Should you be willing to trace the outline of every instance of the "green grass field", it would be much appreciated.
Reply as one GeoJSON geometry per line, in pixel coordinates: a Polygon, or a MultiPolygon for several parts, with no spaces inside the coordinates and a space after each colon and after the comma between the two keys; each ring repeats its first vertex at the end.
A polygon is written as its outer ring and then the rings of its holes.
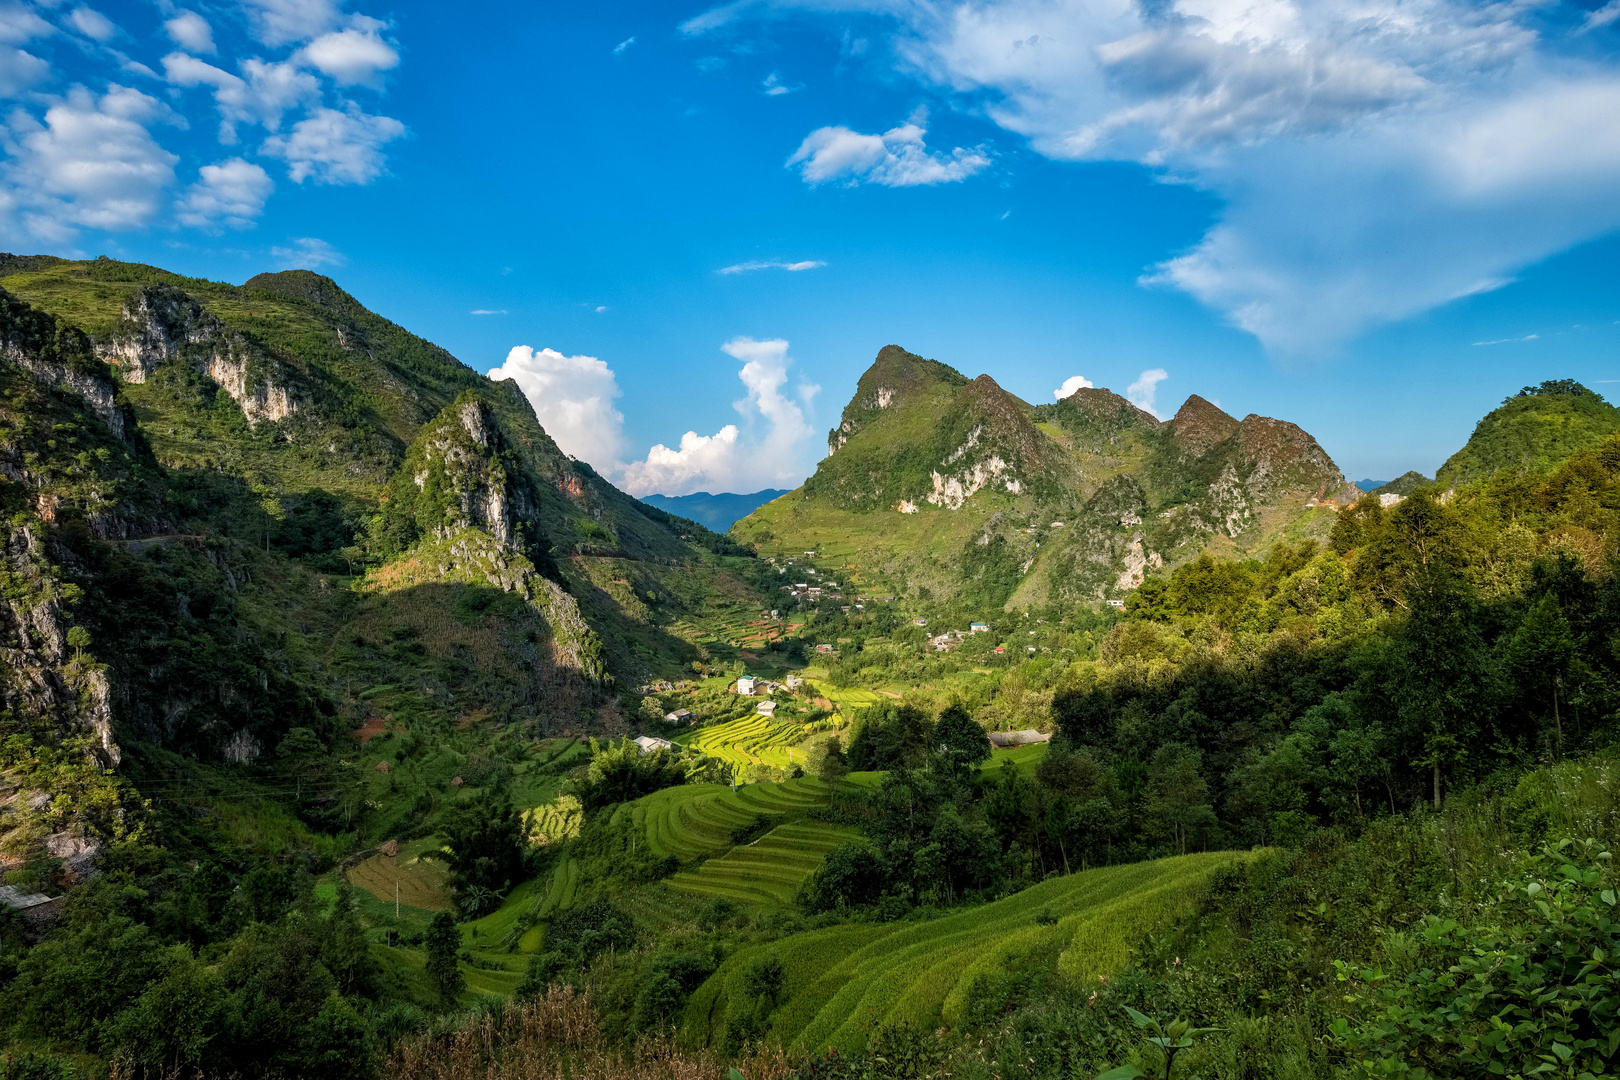
{"type": "Polygon", "coordinates": [[[1232,853],[1207,853],[1094,870],[1043,882],[1006,899],[923,922],[844,925],[792,935],[773,943],[739,950],[695,993],[684,1014],[682,1038],[696,1045],[712,1044],[722,1031],[730,994],[739,992],[743,970],[755,959],[774,952],[785,963],[787,996],[772,1018],[769,1037],[792,1049],[855,1048],[883,1026],[906,1022],[924,1030],[959,1019],[976,979],[1002,971],[1024,956],[1058,953],[1060,972],[1084,981],[1114,973],[1127,963],[1131,946],[1145,934],[1187,912],[1208,872],[1243,856],[1232,853]],[[1035,919],[1044,913],[1057,918],[1055,925],[1042,925],[1035,919]]]}

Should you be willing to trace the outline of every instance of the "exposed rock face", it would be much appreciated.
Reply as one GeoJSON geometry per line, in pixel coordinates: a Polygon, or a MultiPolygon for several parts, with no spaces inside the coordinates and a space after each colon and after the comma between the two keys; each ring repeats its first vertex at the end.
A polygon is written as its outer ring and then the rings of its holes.
{"type": "Polygon", "coordinates": [[[297,402],[289,390],[287,375],[280,364],[204,309],[200,303],[172,285],[151,285],[139,291],[123,306],[124,329],[103,350],[105,358],[119,366],[126,380],[142,384],[159,364],[178,359],[189,362],[196,371],[209,377],[230,395],[242,409],[250,425],[285,419],[297,410],[297,402]]]}
{"type": "Polygon", "coordinates": [[[127,438],[127,419],[116,401],[116,387],[105,366],[95,360],[93,345],[87,336],[74,327],[58,327],[54,317],[20,302],[0,288],[0,358],[25,368],[42,384],[53,387],[64,387],[78,393],[93,412],[121,439],[127,438]]]}
{"type": "Polygon", "coordinates": [[[113,737],[110,687],[105,671],[78,654],[67,644],[67,629],[57,597],[59,574],[48,562],[43,541],[31,524],[8,528],[0,558],[11,585],[7,598],[0,602],[0,705],[18,716],[51,721],[60,729],[92,732],[103,764],[109,767],[119,764],[122,754],[113,737]]]}

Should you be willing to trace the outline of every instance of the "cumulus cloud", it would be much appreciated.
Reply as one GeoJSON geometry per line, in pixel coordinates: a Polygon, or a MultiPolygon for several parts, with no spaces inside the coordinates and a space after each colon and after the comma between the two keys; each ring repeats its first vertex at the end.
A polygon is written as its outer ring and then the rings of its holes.
{"type": "Polygon", "coordinates": [[[50,74],[50,65],[44,60],[24,50],[8,45],[0,45],[0,98],[16,97],[45,81],[50,74]]]}
{"type": "Polygon", "coordinates": [[[386,163],[381,147],[405,134],[405,125],[389,117],[367,114],[351,104],[345,112],[323,107],[315,108],[307,118],[296,123],[288,134],[272,136],[261,146],[261,153],[287,160],[291,179],[299,183],[311,178],[321,184],[367,184],[381,174],[386,163]]]}
{"type": "Polygon", "coordinates": [[[814,433],[804,414],[820,387],[800,383],[791,395],[784,392],[792,362],[788,355],[789,342],[781,339],[759,340],[739,336],[721,346],[723,351],[744,363],[738,374],[748,393],[732,405],[744,418],[744,427],[728,423],[710,437],[688,430],[674,449],[661,444],[653,446],[644,460],[627,464],[620,469],[621,484],[630,494],[685,494],[699,490],[722,491],[751,491],[774,486],[797,484],[803,475],[803,449],[814,433]]]}
{"type": "Polygon", "coordinates": [[[326,241],[316,238],[298,238],[286,247],[279,246],[271,248],[271,253],[284,269],[317,269],[323,266],[342,266],[347,258],[326,241]]]}
{"type": "Polygon", "coordinates": [[[1091,388],[1094,384],[1084,376],[1076,375],[1066,379],[1060,387],[1053,391],[1055,400],[1062,400],[1069,397],[1079,389],[1084,388],[1091,388]]]}
{"type": "Polygon", "coordinates": [[[319,36],[302,50],[301,56],[310,65],[331,77],[340,85],[379,85],[381,73],[395,68],[401,60],[397,51],[380,37],[379,31],[386,25],[380,21],[362,16],[351,19],[349,28],[319,36]]]}
{"type": "Polygon", "coordinates": [[[175,120],[164,104],[136,90],[114,84],[100,97],[81,86],[49,105],[41,122],[20,111],[11,116],[5,134],[10,156],[4,167],[4,185],[10,210],[7,231],[58,243],[71,238],[80,226],[119,232],[147,225],[163,205],[165,189],[173,182],[176,156],[161,148],[148,129],[152,125],[175,120]]]}
{"type": "Polygon", "coordinates": [[[210,25],[200,14],[187,10],[182,10],[164,22],[165,30],[172,41],[188,52],[211,55],[217,52],[210,25]]]}
{"type": "Polygon", "coordinates": [[[564,452],[589,463],[599,471],[608,472],[617,466],[623,443],[623,416],[611,404],[620,394],[615,374],[603,360],[585,355],[568,356],[547,347],[537,351],[526,345],[512,348],[503,364],[488,372],[491,380],[513,379],[531,403],[542,426],[564,452]]]}
{"type": "Polygon", "coordinates": [[[777,261],[752,261],[731,265],[715,272],[722,275],[734,275],[769,269],[781,269],[790,272],[798,272],[823,267],[827,264],[819,259],[793,262],[777,261]]]}
{"type": "Polygon", "coordinates": [[[237,157],[202,167],[199,171],[199,180],[188,189],[176,205],[176,219],[183,224],[215,232],[221,227],[246,228],[255,224],[274,188],[274,183],[262,167],[237,157]]]}
{"type": "Polygon", "coordinates": [[[320,83],[313,75],[291,62],[269,62],[254,58],[241,63],[242,76],[238,76],[183,53],[173,53],[163,59],[165,77],[170,84],[185,87],[212,86],[221,118],[219,138],[222,144],[230,145],[238,142],[238,125],[259,125],[273,132],[278,130],[286,112],[320,101],[320,83]]]}
{"type": "Polygon", "coordinates": [[[117,35],[118,27],[102,13],[88,7],[79,7],[69,13],[68,20],[76,30],[98,42],[105,43],[117,35]]]}
{"type": "Polygon", "coordinates": [[[335,27],[340,20],[339,5],[331,0],[245,0],[244,6],[250,15],[255,36],[262,43],[273,47],[312,39],[335,27]]]}
{"type": "MultiPolygon", "coordinates": [[[[1086,0],[924,0],[898,5],[889,0],[776,0],[771,5],[727,4],[683,24],[690,34],[781,7],[867,11],[894,20],[893,47],[905,74],[970,106],[1052,159],[1133,161],[1215,194],[1225,206],[1199,245],[1145,274],[1144,282],[1185,290],[1281,354],[1323,354],[1364,330],[1506,282],[1528,265],[1620,226],[1620,130],[1612,121],[1620,106],[1613,52],[1586,36],[1620,16],[1612,1],[1573,25],[1552,23],[1543,4],[1478,4],[1468,0],[1173,0],[1097,3],[1086,0]]],[[[824,129],[796,155],[810,181],[857,178],[884,160],[887,147],[847,129],[824,129]]]]}
{"type": "Polygon", "coordinates": [[[840,180],[852,186],[863,182],[895,187],[917,186],[961,181],[987,167],[991,160],[982,150],[957,147],[949,154],[929,153],[924,142],[926,130],[916,118],[879,135],[865,135],[843,126],[823,127],[809,134],[787,162],[787,167],[799,166],[802,179],[811,185],[840,180]]]}
{"type": "Polygon", "coordinates": [[[1160,419],[1165,419],[1156,409],[1156,393],[1158,384],[1169,377],[1165,369],[1150,369],[1142,372],[1136,380],[1128,387],[1126,396],[1133,404],[1160,419]]]}

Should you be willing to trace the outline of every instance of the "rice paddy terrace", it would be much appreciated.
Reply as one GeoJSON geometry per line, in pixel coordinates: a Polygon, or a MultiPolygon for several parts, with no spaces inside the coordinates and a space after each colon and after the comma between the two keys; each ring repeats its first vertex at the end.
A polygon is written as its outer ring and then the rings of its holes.
{"type": "Polygon", "coordinates": [[[808,764],[808,754],[793,747],[806,737],[803,725],[791,722],[773,721],[756,714],[722,724],[701,728],[694,733],[679,740],[691,748],[732,764],[743,766],[764,765],[785,769],[808,764]]]}
{"type": "Polygon", "coordinates": [[[863,1044],[873,1030],[903,1022],[924,1030],[959,1019],[976,979],[1003,971],[1024,956],[1057,952],[1060,971],[1074,979],[1095,979],[1123,968],[1135,940],[1190,910],[1205,876],[1218,867],[1244,857],[1233,853],[1206,853],[1093,870],[1045,881],[1005,899],[922,922],[854,923],[796,934],[771,943],[738,950],[693,996],[684,1014],[682,1039],[697,1046],[718,1042],[732,995],[742,995],[743,972],[759,957],[775,954],[784,962],[788,995],[773,1015],[767,1037],[795,1050],[851,1049],[863,1044]]]}

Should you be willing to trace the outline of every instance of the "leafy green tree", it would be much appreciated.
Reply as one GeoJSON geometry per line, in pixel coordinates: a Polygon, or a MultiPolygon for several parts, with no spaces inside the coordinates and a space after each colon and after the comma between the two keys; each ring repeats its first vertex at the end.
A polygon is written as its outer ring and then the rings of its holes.
{"type": "Polygon", "coordinates": [[[570,781],[569,791],[578,798],[587,814],[607,806],[632,800],[665,788],[686,782],[686,765],[668,751],[661,749],[645,754],[632,741],[624,740],[597,749],[593,754],[585,776],[570,781]]]}
{"type": "Polygon", "coordinates": [[[161,977],[148,984],[135,1003],[114,1020],[112,1039],[134,1062],[155,1070],[175,1070],[200,1064],[209,1045],[218,1034],[220,1014],[225,1004],[223,986],[208,969],[194,960],[186,946],[175,946],[167,950],[166,969],[161,977]]]}
{"type": "Polygon", "coordinates": [[[1194,748],[1178,743],[1166,743],[1156,750],[1148,766],[1149,784],[1148,813],[1181,854],[1185,854],[1192,838],[1217,822],[1208,803],[1208,786],[1201,771],[1201,754],[1194,748]]]}
{"type": "Polygon", "coordinates": [[[844,753],[839,736],[835,734],[828,738],[816,763],[816,771],[818,778],[829,788],[829,806],[834,802],[840,784],[850,771],[848,759],[844,753]]]}
{"type": "Polygon", "coordinates": [[[1577,692],[1582,680],[1579,642],[1557,598],[1549,593],[1531,605],[1524,618],[1507,643],[1504,660],[1509,681],[1525,711],[1546,728],[1554,756],[1563,756],[1566,740],[1564,719],[1572,695],[1577,692]]]}
{"type": "Polygon", "coordinates": [[[918,767],[926,759],[933,741],[933,725],[924,712],[915,706],[891,702],[882,702],[861,711],[858,729],[850,744],[848,752],[850,767],[859,771],[918,767]]]}
{"type": "Polygon", "coordinates": [[[471,903],[471,915],[480,915],[498,904],[507,891],[522,879],[526,842],[521,815],[504,792],[492,790],[456,807],[447,817],[443,829],[446,839],[445,849],[431,855],[449,865],[452,881],[471,903]]]}
{"type": "Polygon", "coordinates": [[[742,991],[749,997],[768,1002],[774,1007],[778,1002],[785,981],[786,971],[784,963],[779,955],[773,953],[758,958],[751,962],[742,974],[742,991]]]}
{"type": "Polygon", "coordinates": [[[957,768],[966,770],[990,758],[992,751],[991,743],[984,730],[961,705],[952,705],[943,711],[934,727],[933,740],[936,754],[957,768]]]}
{"type": "Polygon", "coordinates": [[[887,873],[882,858],[868,844],[854,842],[842,844],[833,849],[804,885],[801,898],[805,907],[812,911],[823,911],[862,906],[876,902],[882,894],[886,885],[887,873]]]}
{"type": "Polygon", "coordinates": [[[441,1000],[447,1004],[453,1003],[465,987],[465,981],[459,966],[459,954],[461,947],[461,936],[454,917],[449,911],[437,912],[424,935],[426,958],[425,970],[441,1000]]]}

